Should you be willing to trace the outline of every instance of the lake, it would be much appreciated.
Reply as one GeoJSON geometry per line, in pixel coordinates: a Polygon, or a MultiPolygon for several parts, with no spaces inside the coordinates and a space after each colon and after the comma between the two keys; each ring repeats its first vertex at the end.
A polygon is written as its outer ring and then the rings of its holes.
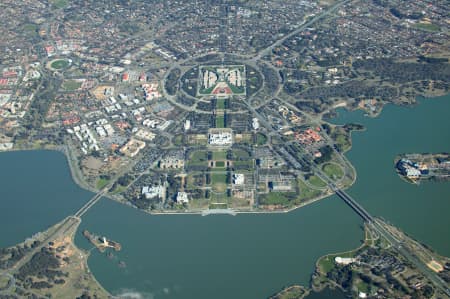
{"type": "MultiPolygon", "coordinates": [[[[353,249],[361,244],[363,236],[361,219],[335,195],[287,214],[241,214],[236,216],[218,215],[207,216],[189,215],[159,216],[149,215],[127,206],[103,199],[84,216],[75,240],[78,246],[89,250],[92,246],[81,235],[83,228],[122,243],[122,250],[109,258],[94,250],[88,262],[92,272],[103,286],[112,293],[142,296],[137,298],[265,298],[290,284],[308,285],[317,258],[325,254],[353,249]],[[120,260],[126,264],[125,269],[118,266],[120,260]]],[[[412,108],[388,106],[377,119],[366,118],[359,112],[341,111],[333,123],[358,122],[364,124],[367,130],[353,134],[353,149],[346,154],[357,170],[357,182],[347,191],[374,216],[381,216],[419,240],[431,246],[441,254],[450,256],[450,218],[447,214],[450,208],[450,184],[427,182],[418,186],[406,183],[397,176],[392,162],[397,154],[407,152],[441,152],[450,150],[450,96],[429,100],[421,100],[419,106],[412,108]]],[[[66,160],[60,152],[32,151],[0,153],[1,176],[0,201],[0,246],[12,245],[72,214],[93,195],[77,187],[71,179],[66,160]]]]}

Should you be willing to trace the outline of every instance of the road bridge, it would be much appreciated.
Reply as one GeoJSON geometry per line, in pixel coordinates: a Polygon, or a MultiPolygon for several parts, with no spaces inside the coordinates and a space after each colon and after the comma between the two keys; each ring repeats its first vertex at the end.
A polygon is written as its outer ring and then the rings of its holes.
{"type": "Polygon", "coordinates": [[[369,223],[373,221],[373,217],[346,192],[342,190],[337,188],[336,190],[333,190],[336,194],[360,216],[364,221],[369,223]]]}
{"type": "Polygon", "coordinates": [[[94,205],[101,199],[103,195],[107,192],[108,188],[105,188],[103,189],[93,197],[84,205],[73,215],[75,216],[73,217],[80,218],[94,205]]]}
{"type": "MultiPolygon", "coordinates": [[[[406,247],[387,229],[383,223],[376,219],[348,194],[337,186],[336,183],[332,180],[315,164],[314,159],[310,154],[304,153],[303,157],[289,155],[284,158],[291,159],[295,159],[299,162],[303,162],[310,166],[315,175],[324,181],[331,190],[349,206],[374,230],[381,236],[385,238],[395,249],[399,253],[407,260],[413,264],[438,288],[448,296],[450,297],[450,291],[446,282],[444,281],[426,265],[423,261],[419,259],[415,253],[406,247]]],[[[275,136],[282,138],[281,134],[273,129],[273,127],[248,103],[247,103],[251,112],[253,112],[256,117],[261,120],[261,124],[271,133],[275,136]]],[[[294,168],[301,171],[298,167],[297,168],[294,163],[294,168]]],[[[337,156],[342,154],[336,152],[337,156]]]]}

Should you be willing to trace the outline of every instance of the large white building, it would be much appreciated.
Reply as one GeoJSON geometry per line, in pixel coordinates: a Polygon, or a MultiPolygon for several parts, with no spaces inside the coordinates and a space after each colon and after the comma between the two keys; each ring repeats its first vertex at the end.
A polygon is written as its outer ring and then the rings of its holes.
{"type": "Polygon", "coordinates": [[[259,128],[260,127],[258,118],[253,118],[252,121],[252,126],[254,130],[258,130],[259,128]]]}
{"type": "Polygon", "coordinates": [[[146,199],[150,199],[154,198],[158,196],[161,198],[164,198],[165,192],[165,187],[160,185],[156,186],[152,186],[150,187],[148,186],[144,186],[142,189],[142,195],[144,195],[146,199]]]}
{"type": "Polygon", "coordinates": [[[233,174],[233,183],[236,185],[240,185],[244,184],[245,178],[244,174],[240,174],[236,173],[237,174],[233,174]]]}
{"type": "Polygon", "coordinates": [[[209,133],[208,140],[209,144],[212,145],[225,146],[232,145],[232,133],[230,132],[218,132],[212,133],[213,132],[209,133]]]}
{"type": "Polygon", "coordinates": [[[357,260],[353,258],[337,257],[335,257],[335,262],[338,264],[344,265],[348,265],[353,263],[357,260]]]}

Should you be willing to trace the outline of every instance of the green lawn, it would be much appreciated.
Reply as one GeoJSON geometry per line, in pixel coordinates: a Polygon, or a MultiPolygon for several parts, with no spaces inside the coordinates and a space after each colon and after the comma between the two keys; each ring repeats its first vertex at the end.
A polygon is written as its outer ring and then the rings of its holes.
{"type": "Polygon", "coordinates": [[[113,194],[117,194],[121,193],[126,190],[126,187],[125,186],[117,185],[115,189],[112,192],[113,194]]]}
{"type": "Polygon", "coordinates": [[[1,275],[0,273],[0,289],[4,289],[5,288],[9,285],[10,279],[8,276],[4,275],[1,275]]]}
{"type": "Polygon", "coordinates": [[[212,154],[212,160],[226,160],[227,154],[227,152],[225,151],[213,151],[212,154]]]}
{"type": "Polygon", "coordinates": [[[342,129],[337,129],[337,128],[332,132],[331,136],[335,141],[340,150],[344,152],[350,149],[351,145],[350,138],[349,134],[347,133],[342,129]]]}
{"type": "Polygon", "coordinates": [[[215,163],[215,167],[225,167],[225,161],[218,161],[215,163]]]}
{"type": "Polygon", "coordinates": [[[320,259],[319,264],[318,262],[319,267],[324,274],[325,272],[325,274],[329,272],[335,267],[335,263],[334,260],[335,256],[333,256],[329,255],[331,256],[326,256],[320,259]]]}
{"type": "Polygon", "coordinates": [[[233,154],[234,160],[241,160],[239,159],[245,160],[250,158],[249,153],[246,151],[238,149],[234,149],[236,150],[233,150],[233,154]]]}
{"type": "Polygon", "coordinates": [[[260,197],[260,205],[281,205],[287,207],[292,207],[296,206],[309,199],[315,198],[320,195],[323,191],[313,189],[308,187],[304,182],[299,180],[298,182],[298,186],[300,190],[300,195],[292,192],[271,192],[260,197]]]}
{"type": "Polygon", "coordinates": [[[200,94],[207,95],[211,94],[216,85],[213,86],[207,89],[202,89],[202,87],[199,91],[200,94]]]}
{"type": "Polygon", "coordinates": [[[259,145],[264,145],[267,141],[267,136],[261,133],[257,133],[256,136],[256,144],[259,145]]]}
{"type": "Polygon", "coordinates": [[[213,190],[217,192],[225,192],[227,188],[226,178],[226,174],[224,173],[211,173],[211,181],[213,190]]]}
{"type": "Polygon", "coordinates": [[[66,7],[69,3],[69,1],[67,0],[52,0],[51,2],[53,5],[54,6],[59,9],[62,8],[66,7]]]}
{"type": "Polygon", "coordinates": [[[73,91],[78,89],[81,88],[82,84],[81,82],[73,80],[66,80],[68,81],[64,81],[62,85],[63,89],[67,90],[68,91],[73,91]]]}
{"type": "Polygon", "coordinates": [[[321,191],[309,188],[303,181],[299,180],[298,181],[298,186],[300,190],[299,200],[302,201],[308,200],[318,196],[321,194],[321,191]]]}
{"type": "Polygon", "coordinates": [[[105,179],[99,179],[96,184],[97,189],[99,189],[99,190],[104,188],[109,182],[109,180],[105,179]]]}
{"type": "Polygon", "coordinates": [[[247,160],[245,161],[235,161],[233,162],[233,166],[239,168],[253,169],[254,163],[253,165],[253,160],[247,160]]]}
{"type": "Polygon", "coordinates": [[[441,29],[438,25],[434,24],[422,23],[418,23],[414,25],[415,28],[427,31],[434,32],[439,32],[441,29]]]}
{"type": "Polygon", "coordinates": [[[223,109],[221,110],[225,109],[225,99],[217,99],[216,105],[216,109],[223,109]]]}
{"type": "Polygon", "coordinates": [[[335,180],[343,178],[344,172],[341,166],[333,163],[327,163],[322,166],[322,169],[328,177],[335,180]]]}
{"type": "Polygon", "coordinates": [[[348,252],[335,254],[328,255],[323,257],[319,260],[318,264],[323,273],[325,274],[331,271],[335,266],[336,265],[334,260],[336,256],[348,258],[349,257],[353,257],[356,251],[357,250],[353,250],[348,252]]]}
{"type": "Polygon", "coordinates": [[[284,194],[286,193],[278,192],[271,192],[266,195],[264,195],[264,196],[260,203],[266,205],[281,205],[288,206],[289,204],[289,198],[284,194]]]}
{"type": "Polygon", "coordinates": [[[312,185],[321,188],[326,186],[326,183],[321,179],[315,175],[311,175],[313,176],[309,177],[308,182],[312,185]]]}
{"type": "Polygon", "coordinates": [[[173,141],[174,145],[178,146],[182,146],[183,145],[184,135],[180,134],[178,135],[176,135],[173,139],[173,141]]]}
{"type": "Polygon", "coordinates": [[[60,59],[52,62],[50,66],[54,69],[60,70],[61,69],[67,68],[69,65],[69,61],[64,59],[60,59]]]}
{"type": "Polygon", "coordinates": [[[196,163],[202,163],[207,161],[207,152],[205,151],[196,151],[192,153],[191,152],[190,158],[190,162],[195,164],[196,163]]]}
{"type": "Polygon", "coordinates": [[[226,203],[212,203],[209,205],[209,209],[226,209],[228,208],[228,204],[226,203]]]}
{"type": "Polygon", "coordinates": [[[245,93],[245,88],[241,86],[241,87],[236,86],[231,84],[228,84],[228,85],[234,94],[241,94],[245,93]]]}
{"type": "Polygon", "coordinates": [[[369,285],[363,281],[361,280],[362,281],[358,281],[357,285],[356,283],[359,292],[369,293],[369,285]]]}
{"type": "Polygon", "coordinates": [[[212,172],[211,174],[211,178],[212,184],[219,183],[225,183],[226,185],[226,174],[224,173],[216,173],[212,172]]]}
{"type": "Polygon", "coordinates": [[[217,115],[215,119],[215,124],[216,128],[225,128],[225,120],[224,116],[219,116],[217,115]]]}
{"type": "Polygon", "coordinates": [[[29,36],[34,37],[38,35],[38,26],[34,24],[30,23],[28,23],[23,26],[23,31],[29,35],[29,36]]]}

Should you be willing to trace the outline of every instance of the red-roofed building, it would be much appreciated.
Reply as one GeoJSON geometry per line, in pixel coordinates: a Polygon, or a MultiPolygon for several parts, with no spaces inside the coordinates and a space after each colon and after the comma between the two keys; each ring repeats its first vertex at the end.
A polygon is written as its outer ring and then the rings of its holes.
{"type": "Polygon", "coordinates": [[[45,47],[46,52],[49,57],[55,54],[55,48],[52,46],[50,45],[45,47]]]}

